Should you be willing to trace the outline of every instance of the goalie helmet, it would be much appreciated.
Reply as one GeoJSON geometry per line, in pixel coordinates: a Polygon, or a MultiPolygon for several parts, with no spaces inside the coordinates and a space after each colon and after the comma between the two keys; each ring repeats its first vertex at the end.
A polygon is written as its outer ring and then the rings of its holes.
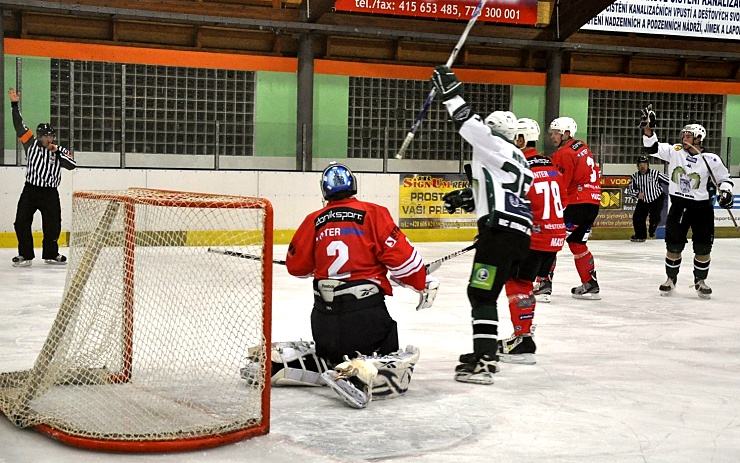
{"type": "Polygon", "coordinates": [[[327,201],[343,199],[353,196],[357,194],[357,179],[348,167],[340,163],[332,162],[322,173],[320,184],[323,197],[327,201]]]}
{"type": "Polygon", "coordinates": [[[689,124],[684,126],[681,132],[681,136],[682,134],[687,132],[692,134],[695,139],[699,139],[703,142],[706,138],[706,129],[702,125],[698,124],[689,124]]]}
{"type": "Polygon", "coordinates": [[[516,134],[517,128],[517,119],[513,112],[507,111],[494,111],[485,118],[485,122],[493,133],[500,135],[509,140],[513,140],[516,134]]]}
{"type": "Polygon", "coordinates": [[[53,127],[48,123],[42,123],[37,125],[36,135],[37,137],[48,136],[53,136],[55,135],[55,131],[53,127]]]}
{"type": "Polygon", "coordinates": [[[535,120],[528,118],[520,118],[517,122],[517,131],[516,135],[518,138],[519,135],[523,136],[525,143],[533,142],[537,142],[540,136],[540,129],[539,125],[535,120]]]}
{"type": "Polygon", "coordinates": [[[551,122],[549,128],[550,131],[555,131],[563,135],[564,135],[566,131],[570,132],[570,137],[575,137],[577,129],[577,125],[574,119],[569,117],[558,117],[551,122]]]}

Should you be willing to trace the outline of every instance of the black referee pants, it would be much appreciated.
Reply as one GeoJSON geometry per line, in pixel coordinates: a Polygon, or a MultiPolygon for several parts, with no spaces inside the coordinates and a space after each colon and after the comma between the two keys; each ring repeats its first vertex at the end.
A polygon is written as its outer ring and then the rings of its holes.
{"type": "Polygon", "coordinates": [[[61,209],[58,191],[56,187],[39,187],[26,183],[19,199],[14,226],[18,244],[18,254],[29,261],[35,257],[32,233],[32,223],[34,215],[37,210],[41,212],[43,237],[42,248],[42,259],[55,259],[58,254],[58,240],[61,230],[61,209]]]}
{"type": "Polygon", "coordinates": [[[648,218],[650,236],[654,235],[656,229],[659,224],[665,196],[661,195],[659,198],[649,203],[641,200],[638,201],[633,214],[633,225],[635,238],[640,239],[646,239],[648,235],[648,231],[646,228],[646,218],[648,218]]]}

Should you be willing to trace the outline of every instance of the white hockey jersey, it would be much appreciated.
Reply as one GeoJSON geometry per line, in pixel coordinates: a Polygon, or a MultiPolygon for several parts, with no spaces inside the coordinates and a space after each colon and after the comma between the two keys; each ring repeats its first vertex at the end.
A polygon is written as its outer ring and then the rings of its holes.
{"type": "MultiPolygon", "coordinates": [[[[513,144],[494,134],[477,114],[464,121],[458,133],[472,146],[472,188],[477,218],[488,216],[487,223],[490,227],[509,229],[531,236],[532,216],[527,194],[534,177],[522,152],[513,144]]],[[[464,101],[460,97],[444,102],[451,115],[464,101]]]]}
{"type": "Polygon", "coordinates": [[[643,145],[648,148],[654,148],[657,143],[657,152],[650,154],[654,156],[668,162],[669,195],[696,201],[705,201],[710,199],[709,192],[707,185],[712,182],[707,165],[711,167],[712,173],[718,184],[716,189],[720,190],[732,191],[733,187],[729,172],[717,155],[713,153],[704,152],[699,155],[694,155],[684,150],[681,144],[672,145],[667,143],[659,143],[656,133],[649,137],[643,135],[643,145]]]}

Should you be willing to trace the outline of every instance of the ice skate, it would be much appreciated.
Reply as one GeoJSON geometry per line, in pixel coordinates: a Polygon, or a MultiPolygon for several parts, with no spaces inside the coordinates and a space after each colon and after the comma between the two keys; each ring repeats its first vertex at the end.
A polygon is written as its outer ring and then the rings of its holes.
{"type": "Polygon", "coordinates": [[[703,299],[711,299],[712,290],[706,283],[704,279],[695,280],[695,282],[693,286],[696,291],[698,296],[703,299]]]}
{"type": "Polygon", "coordinates": [[[501,361],[505,363],[521,364],[532,365],[536,363],[535,357],[536,345],[531,334],[513,335],[507,339],[498,341],[498,355],[501,361]]]}
{"type": "Polygon", "coordinates": [[[582,285],[571,289],[572,297],[577,299],[592,300],[600,300],[600,289],[597,281],[593,278],[582,285]]]}
{"type": "Polygon", "coordinates": [[[45,264],[56,265],[65,265],[67,264],[67,260],[66,256],[59,254],[55,257],[50,259],[44,259],[45,264]]]}
{"type": "Polygon", "coordinates": [[[665,283],[661,284],[659,287],[659,289],[661,296],[669,296],[675,290],[675,286],[676,280],[669,277],[668,277],[665,283]]]}
{"type": "Polygon", "coordinates": [[[464,354],[460,356],[461,363],[455,367],[455,381],[478,384],[489,385],[494,384],[493,375],[499,371],[498,361],[499,359],[497,355],[484,354],[479,357],[474,354],[464,354]]]}
{"type": "Polygon", "coordinates": [[[33,264],[31,259],[26,259],[23,257],[19,255],[20,256],[13,257],[12,260],[12,266],[15,267],[29,267],[33,264]]]}
{"type": "Polygon", "coordinates": [[[549,279],[542,279],[536,288],[534,288],[533,293],[537,301],[543,303],[551,303],[552,281],[549,279]]]}

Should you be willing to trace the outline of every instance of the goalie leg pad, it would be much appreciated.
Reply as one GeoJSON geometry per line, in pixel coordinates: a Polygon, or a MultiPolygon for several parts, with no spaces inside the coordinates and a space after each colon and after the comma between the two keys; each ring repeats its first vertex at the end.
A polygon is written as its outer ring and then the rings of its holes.
{"type": "MultiPolygon", "coordinates": [[[[276,342],[272,344],[271,353],[272,371],[271,384],[279,386],[320,386],[324,384],[320,376],[322,372],[328,371],[328,367],[325,360],[316,355],[314,342],[298,341],[296,342],[276,342]]],[[[257,359],[251,354],[246,367],[240,369],[241,377],[251,384],[259,383],[259,376],[263,373],[257,359]]]]}
{"type": "Polygon", "coordinates": [[[372,395],[374,399],[385,399],[399,397],[407,392],[415,366],[418,361],[420,354],[418,347],[408,345],[405,350],[378,357],[378,356],[366,358],[372,362],[379,371],[373,382],[372,387],[372,395]]]}

